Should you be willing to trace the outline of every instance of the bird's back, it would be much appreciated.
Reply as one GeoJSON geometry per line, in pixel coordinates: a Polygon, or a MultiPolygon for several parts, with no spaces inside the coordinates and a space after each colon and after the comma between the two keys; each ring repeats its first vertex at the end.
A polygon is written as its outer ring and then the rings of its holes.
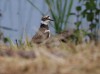
{"type": "Polygon", "coordinates": [[[43,28],[40,28],[38,32],[33,36],[32,41],[32,42],[37,43],[38,43],[38,44],[43,42],[44,41],[49,38],[49,32],[46,32],[45,34],[45,30],[47,29],[43,28]]]}

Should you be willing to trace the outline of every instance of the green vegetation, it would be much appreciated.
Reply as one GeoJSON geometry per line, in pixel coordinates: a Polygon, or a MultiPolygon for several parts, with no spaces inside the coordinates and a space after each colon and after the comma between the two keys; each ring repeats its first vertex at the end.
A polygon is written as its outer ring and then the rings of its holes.
{"type": "Polygon", "coordinates": [[[68,22],[68,20],[70,16],[71,11],[73,4],[74,0],[69,0],[71,1],[67,0],[62,0],[64,1],[60,0],[59,1],[57,0],[45,0],[46,4],[47,4],[52,17],[54,20],[54,28],[56,32],[56,33],[60,33],[61,32],[65,29],[66,29],[68,22]]]}
{"type": "MultiPolygon", "coordinates": [[[[55,21],[54,22],[54,28],[56,33],[62,33],[60,32],[65,31],[67,26],[69,17],[73,15],[76,15],[74,16],[78,19],[77,20],[75,23],[76,29],[73,35],[72,40],[76,42],[77,43],[83,42],[82,41],[82,40],[85,36],[89,36],[91,40],[98,41],[98,34],[97,32],[99,28],[100,20],[99,15],[100,17],[100,5],[99,1],[95,0],[79,0],[79,4],[80,5],[76,6],[76,11],[77,11],[76,13],[72,13],[71,10],[73,6],[74,0],[63,0],[65,1],[59,0],[60,1],[56,0],[45,0],[45,2],[47,5],[50,13],[52,17],[55,21]],[[88,22],[90,23],[86,25],[90,27],[89,28],[88,30],[83,30],[85,29],[81,26],[85,25],[83,23],[82,25],[83,19],[86,19],[87,23],[88,22]],[[88,31],[91,31],[89,34],[88,31]]],[[[32,5],[34,7],[43,15],[44,15],[46,14],[42,14],[44,13],[40,11],[39,8],[38,8],[29,0],[28,0],[32,5]]]]}
{"type": "Polygon", "coordinates": [[[77,40],[77,42],[81,42],[79,41],[84,37],[88,35],[89,36],[91,40],[93,40],[97,42],[98,40],[98,33],[97,33],[100,28],[99,29],[100,20],[99,16],[100,18],[100,5],[98,4],[100,4],[98,0],[79,0],[79,4],[80,5],[76,6],[76,9],[77,13],[71,13],[71,15],[75,15],[77,19],[77,21],[75,23],[76,29],[75,36],[77,40]],[[87,28],[89,25],[89,29],[87,30],[83,30],[85,29],[81,26],[85,24],[82,24],[83,21],[84,23],[83,19],[87,19],[85,20],[89,23],[87,23],[87,28]],[[91,31],[89,34],[88,31],[91,31]],[[81,34],[81,38],[80,36],[81,34]]]}

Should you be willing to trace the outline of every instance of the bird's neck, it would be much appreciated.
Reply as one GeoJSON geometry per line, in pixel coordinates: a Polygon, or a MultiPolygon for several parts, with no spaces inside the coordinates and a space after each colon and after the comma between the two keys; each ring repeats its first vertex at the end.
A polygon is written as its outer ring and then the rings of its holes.
{"type": "Polygon", "coordinates": [[[41,21],[41,25],[42,24],[48,25],[48,21],[41,21]]]}
{"type": "Polygon", "coordinates": [[[49,26],[45,24],[41,23],[40,28],[44,28],[48,30],[49,30],[49,26]]]}

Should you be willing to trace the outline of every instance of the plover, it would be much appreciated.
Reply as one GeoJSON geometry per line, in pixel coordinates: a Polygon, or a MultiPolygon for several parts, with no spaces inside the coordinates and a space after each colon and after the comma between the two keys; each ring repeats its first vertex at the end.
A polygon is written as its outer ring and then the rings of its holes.
{"type": "Polygon", "coordinates": [[[49,17],[51,16],[44,16],[41,18],[41,22],[40,27],[36,34],[33,36],[32,41],[33,42],[38,44],[41,43],[50,37],[50,33],[49,26],[48,26],[50,21],[54,21],[49,17]]]}

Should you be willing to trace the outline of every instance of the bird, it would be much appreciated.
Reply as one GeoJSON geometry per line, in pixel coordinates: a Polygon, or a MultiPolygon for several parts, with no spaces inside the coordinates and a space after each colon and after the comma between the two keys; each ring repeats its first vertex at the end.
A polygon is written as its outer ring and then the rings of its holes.
{"type": "Polygon", "coordinates": [[[33,42],[39,44],[46,40],[46,39],[50,38],[50,34],[49,23],[51,21],[55,21],[49,17],[51,16],[45,15],[47,16],[43,16],[41,19],[41,21],[39,29],[36,33],[32,38],[32,44],[33,42]]]}

